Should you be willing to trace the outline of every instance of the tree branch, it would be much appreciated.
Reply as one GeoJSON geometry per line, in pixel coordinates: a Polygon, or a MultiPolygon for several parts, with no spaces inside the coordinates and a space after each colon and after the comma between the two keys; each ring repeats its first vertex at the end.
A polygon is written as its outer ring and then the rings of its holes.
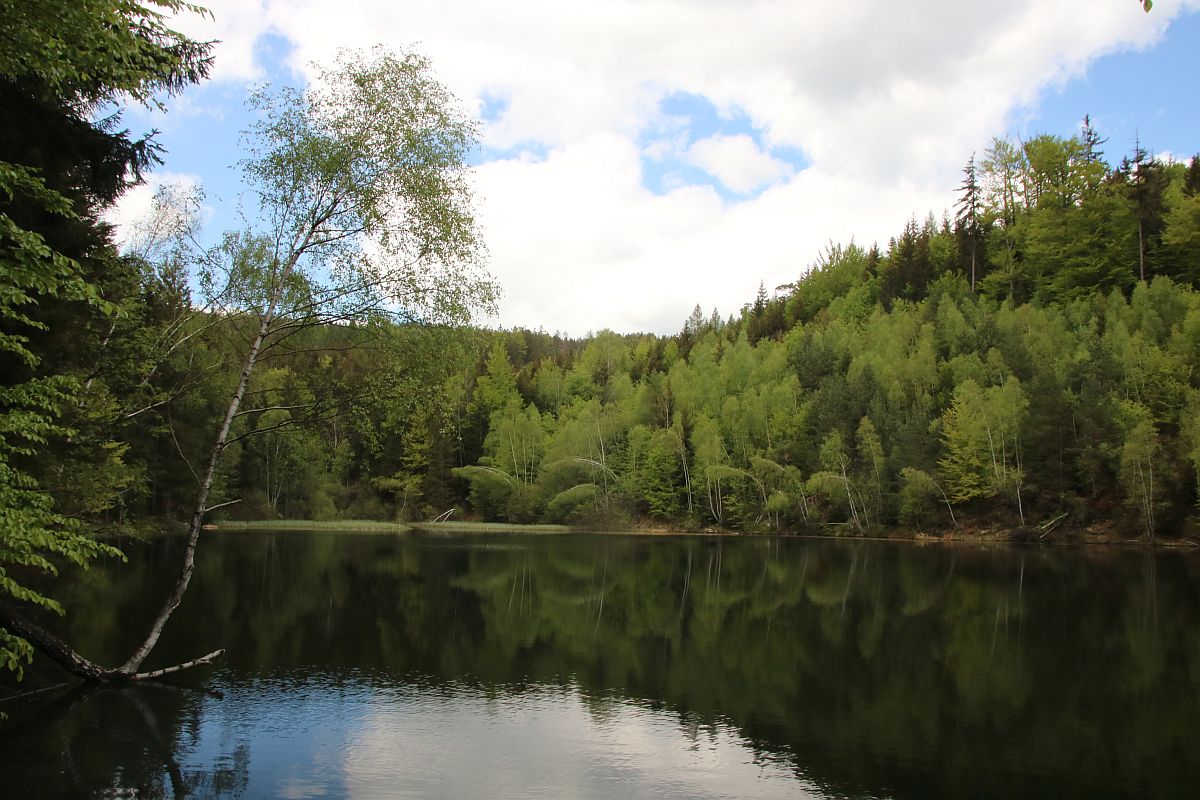
{"type": "Polygon", "coordinates": [[[151,671],[134,674],[128,678],[134,681],[152,680],[198,666],[209,664],[219,658],[225,653],[225,649],[219,649],[201,657],[169,667],[151,671]]]}
{"type": "Polygon", "coordinates": [[[102,667],[77,653],[60,638],[39,625],[24,617],[5,604],[0,604],[0,627],[28,641],[40,652],[75,677],[90,681],[105,683],[150,680],[212,662],[224,654],[224,650],[218,650],[201,657],[173,666],[148,672],[132,673],[123,670],[102,667]]]}

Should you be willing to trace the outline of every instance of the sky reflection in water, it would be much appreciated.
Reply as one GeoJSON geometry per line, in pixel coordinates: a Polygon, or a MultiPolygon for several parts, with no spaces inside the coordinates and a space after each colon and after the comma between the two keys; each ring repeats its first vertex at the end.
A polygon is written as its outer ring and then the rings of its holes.
{"type": "Polygon", "coordinates": [[[613,698],[588,699],[574,688],[540,687],[510,690],[420,685],[383,689],[362,683],[310,678],[294,686],[284,681],[256,682],[228,691],[223,699],[205,700],[196,744],[180,760],[184,771],[201,771],[225,754],[245,747],[251,755],[244,797],[453,798],[509,796],[528,798],[597,798],[620,797],[693,798],[800,798],[825,796],[779,756],[755,751],[727,724],[688,723],[676,714],[613,698]]]}
{"type": "MultiPolygon", "coordinates": [[[[149,685],[4,706],[13,718],[0,726],[0,785],[12,797],[678,797],[1023,798],[1189,796],[1200,774],[1200,561],[1191,554],[1105,549],[921,547],[905,543],[704,537],[335,535],[280,533],[207,534],[189,594],[167,628],[150,669],[226,646],[221,665],[179,677],[203,692],[149,685]]],[[[69,615],[58,623],[66,638],[103,664],[127,655],[177,569],[177,541],[130,547],[129,565],[109,564],[59,586],[69,615]]]]}

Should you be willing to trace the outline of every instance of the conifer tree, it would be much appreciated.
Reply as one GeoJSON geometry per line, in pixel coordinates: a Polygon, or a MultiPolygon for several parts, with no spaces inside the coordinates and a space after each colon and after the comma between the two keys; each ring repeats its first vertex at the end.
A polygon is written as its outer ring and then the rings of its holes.
{"type": "Polygon", "coordinates": [[[965,244],[970,257],[970,285],[973,292],[976,288],[977,268],[977,252],[983,231],[982,217],[983,209],[981,188],[977,176],[974,153],[963,170],[964,178],[960,188],[960,194],[955,221],[960,240],[965,244]]]}
{"type": "Polygon", "coordinates": [[[1121,172],[1124,178],[1127,195],[1131,203],[1136,222],[1138,251],[1139,280],[1146,280],[1148,256],[1160,240],[1164,224],[1164,215],[1166,210],[1165,195],[1170,178],[1162,163],[1148,154],[1140,144],[1140,140],[1136,140],[1132,158],[1123,159],[1121,172]]]}
{"type": "Polygon", "coordinates": [[[1200,192],[1200,152],[1190,159],[1183,183],[1183,193],[1188,197],[1192,197],[1200,192]]]}
{"type": "MultiPolygon", "coordinates": [[[[115,549],[97,542],[76,517],[67,517],[41,485],[35,471],[50,450],[76,433],[64,420],[67,412],[78,408],[90,380],[63,366],[64,349],[47,343],[56,323],[69,319],[83,331],[102,319],[116,328],[113,271],[121,265],[99,213],[127,187],[127,174],[136,178],[156,160],[156,150],[151,137],[136,139],[116,128],[119,116],[96,122],[95,112],[106,104],[134,101],[152,105],[205,77],[211,64],[209,44],[195,42],[167,27],[168,13],[206,13],[183,0],[147,0],[143,3],[106,0],[41,0],[37,3],[0,1],[4,30],[0,38],[0,110],[4,123],[0,146],[0,386],[0,597],[60,612],[63,608],[46,594],[31,589],[9,571],[13,566],[55,574],[60,558],[82,564],[115,549]]],[[[74,673],[96,679],[108,674],[32,623],[15,609],[0,604],[0,665],[18,672],[32,654],[31,641],[74,673]]]]}

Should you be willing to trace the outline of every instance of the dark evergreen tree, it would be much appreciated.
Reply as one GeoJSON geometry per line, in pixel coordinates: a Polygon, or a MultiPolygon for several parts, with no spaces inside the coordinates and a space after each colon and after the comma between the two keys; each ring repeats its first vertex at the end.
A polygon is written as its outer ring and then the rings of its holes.
{"type": "Polygon", "coordinates": [[[1085,114],[1079,139],[1083,150],[1082,157],[1085,189],[1086,193],[1093,193],[1099,189],[1107,175],[1108,167],[1104,159],[1104,152],[1101,147],[1109,140],[1101,136],[1093,125],[1090,115],[1085,114]]]}
{"type": "Polygon", "coordinates": [[[1195,154],[1189,161],[1183,184],[1183,193],[1188,197],[1192,197],[1200,192],[1200,154],[1195,154]]]}
{"type": "Polygon", "coordinates": [[[982,191],[978,181],[974,153],[963,170],[964,178],[959,188],[960,193],[955,220],[956,231],[961,251],[969,261],[969,274],[971,289],[975,291],[977,275],[977,255],[983,235],[983,202],[982,191]]]}
{"type": "Polygon", "coordinates": [[[935,230],[929,222],[919,227],[914,217],[907,224],[900,238],[891,241],[887,258],[887,267],[882,273],[881,294],[886,304],[895,299],[915,300],[924,296],[926,286],[933,277],[932,263],[930,257],[930,242],[935,230]]]}
{"type": "Polygon", "coordinates": [[[1102,137],[1093,125],[1089,115],[1085,114],[1082,124],[1080,138],[1083,148],[1085,161],[1090,163],[1103,162],[1103,151],[1100,147],[1109,140],[1102,137]]]}
{"type": "Polygon", "coordinates": [[[1148,268],[1153,269],[1155,252],[1161,242],[1162,233],[1165,226],[1166,192],[1170,178],[1163,164],[1148,154],[1138,139],[1135,143],[1133,156],[1123,160],[1121,171],[1127,196],[1131,204],[1137,233],[1139,280],[1146,280],[1148,268]]]}
{"type": "MultiPolygon", "coordinates": [[[[156,157],[152,140],[121,130],[119,114],[96,121],[98,110],[129,99],[150,104],[159,93],[174,93],[203,78],[210,67],[209,45],[192,41],[165,26],[167,13],[201,11],[181,0],[152,0],[148,3],[62,0],[0,4],[5,27],[0,42],[0,286],[0,471],[0,594],[59,611],[57,603],[18,584],[6,571],[12,564],[55,572],[53,559],[62,557],[81,563],[110,548],[99,547],[78,522],[111,507],[132,478],[122,465],[123,448],[110,431],[121,416],[115,397],[125,386],[106,387],[96,369],[112,358],[122,305],[140,294],[138,265],[118,258],[100,214],[156,157]],[[56,489],[54,501],[44,488],[56,489]]],[[[0,607],[0,664],[19,671],[21,659],[29,657],[31,640],[77,673],[98,677],[103,673],[5,607],[0,607]]]]}

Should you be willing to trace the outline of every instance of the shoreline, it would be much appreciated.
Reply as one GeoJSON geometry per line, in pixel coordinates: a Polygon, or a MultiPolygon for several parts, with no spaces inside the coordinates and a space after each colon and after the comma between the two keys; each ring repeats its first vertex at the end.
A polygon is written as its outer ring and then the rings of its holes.
{"type": "Polygon", "coordinates": [[[508,533],[549,535],[572,533],[584,533],[600,535],[665,536],[713,536],[751,538],[794,538],[909,542],[920,544],[1014,545],[1019,544],[1064,547],[1119,547],[1164,548],[1184,551],[1200,549],[1200,541],[1188,534],[1173,538],[1157,537],[1152,543],[1144,536],[1125,536],[1108,526],[1054,529],[1043,531],[1033,528],[970,527],[934,532],[897,528],[866,534],[842,534],[835,532],[800,531],[792,532],[742,532],[719,528],[689,529],[668,526],[644,525],[627,528],[604,528],[557,525],[467,521],[398,523],[369,520],[281,520],[227,521],[203,526],[205,531],[294,531],[298,532],[467,534],[508,533]]]}

